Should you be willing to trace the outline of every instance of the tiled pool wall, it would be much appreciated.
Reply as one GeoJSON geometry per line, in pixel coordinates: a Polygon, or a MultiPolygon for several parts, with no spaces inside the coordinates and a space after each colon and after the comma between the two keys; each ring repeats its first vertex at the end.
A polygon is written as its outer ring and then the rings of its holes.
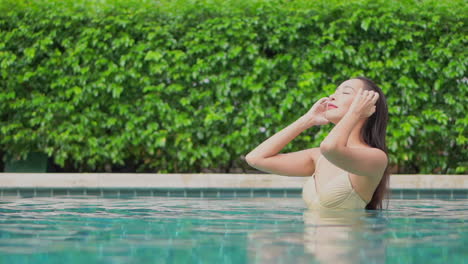
{"type": "MultiPolygon", "coordinates": [[[[311,177],[293,177],[270,174],[161,174],[135,173],[131,174],[123,173],[0,173],[0,197],[12,196],[23,197],[41,197],[85,195],[103,197],[141,197],[145,196],[166,197],[213,197],[217,198],[226,197],[301,197],[304,184],[311,177]]],[[[468,199],[468,175],[426,175],[418,174],[414,175],[392,174],[390,178],[390,199],[425,199],[429,198],[442,199],[468,199]]]]}
{"type": "MultiPolygon", "coordinates": [[[[177,188],[154,189],[142,188],[120,188],[116,189],[112,188],[4,188],[0,190],[0,197],[42,197],[65,196],[90,196],[106,198],[120,198],[143,197],[185,197],[208,198],[225,198],[260,197],[279,198],[283,197],[290,198],[302,198],[302,188],[280,189],[274,189],[258,188],[254,189],[242,188],[193,188],[189,189],[177,188]]],[[[468,199],[468,189],[392,189],[389,198],[394,199],[468,199]]]]}

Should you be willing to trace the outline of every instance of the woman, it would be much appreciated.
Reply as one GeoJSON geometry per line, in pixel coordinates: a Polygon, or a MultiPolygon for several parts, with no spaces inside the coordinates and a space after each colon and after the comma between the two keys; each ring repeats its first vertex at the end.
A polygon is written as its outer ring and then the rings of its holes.
{"type": "Polygon", "coordinates": [[[387,150],[385,140],[388,117],[388,107],[382,91],[373,81],[364,77],[355,77],[342,83],[330,97],[324,97],[318,100],[307,113],[290,125],[269,138],[253,150],[246,156],[246,160],[249,165],[263,171],[280,175],[291,176],[311,176],[304,185],[302,196],[309,208],[366,209],[382,209],[383,198],[388,194],[389,175],[387,150]],[[290,153],[278,153],[284,146],[305,130],[313,126],[325,125],[331,122],[336,125],[318,147],[290,153]]]}

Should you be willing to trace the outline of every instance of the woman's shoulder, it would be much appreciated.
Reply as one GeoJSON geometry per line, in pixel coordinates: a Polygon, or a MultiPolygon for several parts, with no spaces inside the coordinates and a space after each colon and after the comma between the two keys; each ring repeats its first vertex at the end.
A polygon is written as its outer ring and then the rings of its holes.
{"type": "Polygon", "coordinates": [[[384,151],[382,149],[370,146],[371,145],[363,144],[365,145],[360,145],[352,147],[350,148],[359,148],[369,150],[375,153],[376,156],[378,156],[382,157],[382,162],[384,158],[386,159],[386,163],[388,163],[388,154],[384,151]]]}
{"type": "Polygon", "coordinates": [[[384,153],[385,153],[382,149],[371,146],[367,144],[362,144],[364,145],[358,145],[350,147],[353,148],[363,148],[370,149],[384,153]]]}

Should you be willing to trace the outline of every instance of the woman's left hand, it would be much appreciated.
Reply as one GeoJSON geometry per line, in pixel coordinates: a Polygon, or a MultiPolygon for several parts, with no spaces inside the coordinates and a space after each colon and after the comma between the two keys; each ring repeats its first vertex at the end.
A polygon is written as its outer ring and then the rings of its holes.
{"type": "Polygon", "coordinates": [[[376,107],[375,104],[379,98],[379,94],[377,92],[368,90],[364,90],[360,88],[352,103],[348,111],[351,113],[359,115],[359,119],[364,119],[370,116],[376,111],[376,107]]]}

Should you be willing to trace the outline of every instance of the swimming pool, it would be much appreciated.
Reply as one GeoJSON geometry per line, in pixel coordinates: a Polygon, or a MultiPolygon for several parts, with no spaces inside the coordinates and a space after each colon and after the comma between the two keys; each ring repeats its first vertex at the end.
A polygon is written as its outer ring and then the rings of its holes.
{"type": "Polygon", "coordinates": [[[0,263],[270,263],[468,263],[468,224],[468,199],[463,198],[447,199],[391,199],[389,209],[383,212],[359,211],[324,212],[308,211],[302,198],[296,197],[270,198],[266,197],[120,197],[107,197],[88,195],[72,195],[68,194],[49,197],[31,197],[3,196],[0,200],[0,263]]]}

